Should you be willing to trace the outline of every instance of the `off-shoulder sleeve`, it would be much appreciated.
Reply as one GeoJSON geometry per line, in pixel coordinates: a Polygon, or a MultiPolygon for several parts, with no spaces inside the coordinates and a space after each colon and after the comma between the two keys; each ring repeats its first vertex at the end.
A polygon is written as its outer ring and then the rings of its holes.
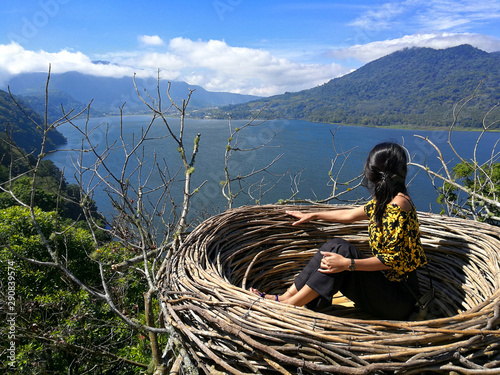
{"type": "Polygon", "coordinates": [[[365,204],[364,209],[365,214],[370,218],[372,217],[375,205],[375,201],[373,199],[371,200],[365,204]]]}

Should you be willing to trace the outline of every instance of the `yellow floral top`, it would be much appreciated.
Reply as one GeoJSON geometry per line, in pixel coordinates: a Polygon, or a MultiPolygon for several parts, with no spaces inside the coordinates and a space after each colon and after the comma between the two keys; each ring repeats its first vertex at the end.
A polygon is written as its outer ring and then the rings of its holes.
{"type": "Polygon", "coordinates": [[[371,200],[364,207],[365,212],[370,219],[368,229],[370,247],[374,256],[391,269],[384,271],[388,279],[392,281],[401,281],[406,280],[408,273],[427,263],[426,257],[421,244],[418,220],[414,205],[411,210],[407,212],[395,204],[388,204],[384,213],[382,221],[382,226],[377,226],[373,216],[375,208],[375,201],[371,200]]]}

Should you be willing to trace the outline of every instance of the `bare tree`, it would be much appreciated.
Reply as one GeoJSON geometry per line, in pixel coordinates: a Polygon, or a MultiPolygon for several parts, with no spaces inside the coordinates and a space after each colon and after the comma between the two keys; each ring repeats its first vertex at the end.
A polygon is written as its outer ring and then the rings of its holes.
{"type": "Polygon", "coordinates": [[[332,133],[331,131],[332,141],[333,157],[331,160],[331,165],[327,175],[329,179],[328,184],[331,188],[331,193],[326,197],[318,197],[314,200],[310,199],[302,199],[298,198],[300,190],[302,170],[291,176],[291,198],[281,201],[281,203],[297,203],[320,204],[328,203],[334,200],[341,201],[347,201],[353,204],[359,203],[360,199],[350,200],[343,197],[361,186],[362,182],[362,176],[361,174],[354,177],[350,177],[346,180],[342,177],[345,170],[346,164],[351,155],[354,150],[354,148],[348,150],[338,149],[335,140],[335,135],[339,128],[338,126],[332,133]]]}
{"type": "MultiPolygon", "coordinates": [[[[46,91],[45,112],[42,124],[38,124],[34,119],[30,118],[42,132],[42,139],[39,154],[33,157],[27,155],[17,147],[11,137],[9,141],[11,148],[17,150],[29,167],[27,173],[32,178],[31,192],[29,202],[18,197],[12,188],[13,184],[20,176],[11,175],[10,179],[0,186],[1,191],[10,195],[18,205],[29,209],[32,224],[38,236],[44,244],[46,254],[38,254],[39,257],[33,258],[26,257],[14,250],[6,239],[2,238],[2,245],[18,258],[28,262],[40,268],[52,268],[60,271],[61,277],[77,286],[92,296],[106,303],[115,314],[132,327],[142,330],[146,329],[153,332],[164,331],[147,326],[131,319],[116,305],[113,294],[109,287],[105,273],[105,264],[98,262],[99,272],[101,276],[101,288],[88,285],[75,275],[68,265],[70,262],[68,249],[61,247],[59,241],[53,241],[52,237],[64,236],[64,227],[58,223],[59,218],[57,214],[53,216],[55,221],[54,228],[56,228],[49,238],[39,225],[36,203],[40,178],[38,177],[40,168],[47,154],[47,143],[49,134],[63,124],[72,122],[90,108],[90,104],[83,110],[75,114],[71,111],[67,112],[62,108],[63,116],[55,121],[49,124],[47,110],[48,104],[48,90],[50,78],[50,65],[47,78],[46,91]],[[45,260],[47,255],[49,260],[45,260]]],[[[94,240],[98,246],[95,234],[97,223],[94,219],[90,199],[92,192],[84,192],[82,184],[81,199],[79,203],[82,207],[89,225],[89,229],[94,233],[94,240]]],[[[138,364],[125,358],[100,350],[100,354],[121,361],[138,364]]],[[[96,154],[98,158],[96,163],[105,167],[105,156],[96,154]]],[[[12,99],[24,113],[24,107],[19,104],[11,93],[12,99]]],[[[67,198],[58,193],[58,200],[67,198]]],[[[56,205],[56,214],[59,210],[59,204],[56,205]]],[[[11,157],[11,167],[15,161],[11,157]]],[[[147,235],[141,233],[144,240],[147,235]]],[[[95,147],[90,150],[95,153],[95,147]]],[[[81,167],[86,171],[89,169],[81,167]]],[[[154,282],[148,279],[151,284],[154,282]]],[[[87,354],[91,353],[86,349],[87,354]]]]}
{"type": "Polygon", "coordinates": [[[434,187],[440,194],[440,201],[445,206],[447,214],[451,216],[467,217],[476,220],[485,220],[495,223],[500,223],[500,192],[497,187],[499,182],[498,171],[500,167],[499,160],[500,154],[497,150],[498,140],[492,150],[488,160],[480,162],[477,157],[477,150],[485,133],[494,129],[500,121],[493,116],[498,108],[498,104],[490,109],[483,117],[481,129],[473,146],[472,156],[470,160],[459,154],[452,142],[452,134],[460,117],[462,111],[471,100],[475,98],[478,87],[475,92],[455,105],[453,111],[453,120],[448,132],[447,144],[458,161],[454,167],[450,167],[450,162],[446,160],[441,149],[428,138],[417,135],[415,136],[426,141],[437,153],[439,162],[442,167],[438,170],[433,170],[428,166],[426,161],[422,164],[411,159],[409,164],[424,170],[428,175],[434,187]]]}
{"type": "Polygon", "coordinates": [[[276,136],[276,132],[261,144],[253,145],[246,145],[248,139],[244,137],[240,137],[246,128],[251,127],[256,127],[261,125],[268,120],[257,120],[265,108],[264,106],[250,121],[241,126],[233,128],[231,116],[229,119],[229,136],[225,150],[224,159],[224,175],[225,179],[221,181],[222,189],[222,193],[228,203],[228,208],[232,208],[235,200],[240,194],[244,194],[252,199],[258,204],[266,193],[273,189],[286,174],[274,175],[277,179],[269,185],[265,184],[264,177],[256,182],[250,182],[251,178],[264,172],[271,174],[270,169],[276,162],[282,158],[283,154],[279,154],[271,161],[264,166],[257,168],[254,165],[249,172],[242,171],[242,168],[237,169],[230,165],[232,158],[238,153],[247,153],[254,152],[262,148],[267,148],[269,147],[278,148],[282,146],[272,146],[270,145],[276,136]],[[235,176],[231,175],[232,171],[238,174],[235,176]]]}
{"type": "MultiPolygon", "coordinates": [[[[149,94],[139,95],[152,113],[152,119],[132,140],[126,139],[123,130],[123,105],[121,109],[120,134],[117,140],[108,136],[109,130],[104,124],[90,128],[90,105],[78,113],[67,112],[62,108],[63,116],[52,124],[48,123],[47,107],[50,67],[46,87],[45,119],[42,128],[42,141],[40,154],[34,157],[34,163],[25,155],[26,162],[31,164],[30,173],[33,180],[30,202],[24,202],[18,198],[12,189],[12,182],[20,176],[12,176],[11,180],[1,186],[1,190],[11,195],[20,204],[31,209],[31,218],[38,235],[42,238],[51,261],[42,261],[36,258],[28,258],[18,253],[7,243],[5,245],[14,255],[39,267],[50,267],[58,269],[64,277],[94,297],[106,303],[113,312],[132,328],[148,333],[155,367],[161,372],[166,371],[157,335],[164,332],[171,340],[176,338],[175,332],[154,314],[154,305],[158,299],[156,291],[162,261],[165,254],[179,244],[188,226],[188,215],[190,199],[194,192],[191,187],[191,180],[194,170],[200,135],[195,136],[193,151],[189,157],[184,142],[184,124],[186,109],[193,91],[189,92],[188,99],[183,101],[181,106],[177,106],[167,90],[170,102],[167,110],[163,110],[158,76],[158,87],[157,98],[152,98],[149,94]],[[64,249],[54,248],[38,225],[35,211],[38,177],[37,172],[46,155],[46,143],[50,132],[68,122],[82,135],[82,147],[78,150],[66,150],[79,153],[74,161],[75,177],[80,188],[81,206],[99,254],[99,245],[97,231],[106,231],[127,253],[138,254],[135,258],[127,259],[125,264],[114,266],[114,272],[135,272],[147,282],[144,295],[145,322],[140,322],[129,317],[122,307],[118,305],[110,283],[114,276],[109,276],[110,265],[101,256],[93,257],[97,262],[101,279],[101,288],[91,287],[77,277],[62,259],[65,255],[64,249]],[[166,133],[160,139],[173,138],[177,148],[183,169],[171,173],[167,163],[159,159],[155,153],[152,160],[145,160],[147,143],[155,138],[149,135],[157,119],[165,125],[166,133]],[[92,201],[96,190],[106,191],[115,212],[112,222],[105,225],[95,219],[92,201]],[[172,197],[171,190],[174,180],[181,175],[183,182],[183,202],[178,205],[172,197]],[[179,131],[176,135],[165,113],[172,108],[178,110],[181,123],[179,131]],[[114,154],[121,150],[123,163],[117,167],[109,157],[114,154]],[[102,143],[95,143],[92,136],[98,131],[104,132],[102,143]],[[86,119],[82,127],[75,121],[86,112],[86,119]],[[157,187],[151,184],[152,175],[161,179],[157,187]],[[156,328],[160,325],[167,328],[156,328]]],[[[11,147],[16,147],[11,139],[11,147]]]]}
{"type": "MultiPolygon", "coordinates": [[[[6,244],[12,254],[41,268],[48,267],[55,268],[68,280],[97,299],[109,306],[110,310],[131,328],[148,335],[155,369],[159,375],[182,365],[185,373],[194,371],[180,339],[171,325],[163,320],[162,307],[156,290],[163,271],[162,263],[178,248],[191,225],[189,215],[192,196],[204,187],[205,180],[193,188],[193,176],[201,138],[200,132],[192,140],[193,146],[190,152],[185,144],[186,112],[193,90],[189,91],[187,98],[179,104],[170,96],[170,82],[166,91],[168,98],[167,106],[163,102],[158,71],[157,93],[141,92],[133,80],[137,94],[151,112],[150,120],[129,139],[124,128],[124,104],[120,109],[120,121],[118,137],[105,122],[93,127],[90,115],[90,103],[85,109],[75,114],[62,108],[63,117],[49,125],[47,110],[49,93],[50,67],[46,85],[46,106],[42,138],[41,152],[34,157],[34,164],[25,154],[20,153],[31,165],[30,172],[33,179],[30,202],[22,202],[13,191],[11,181],[0,186],[3,191],[9,194],[20,204],[30,209],[32,221],[38,235],[42,237],[50,261],[25,257],[6,244]],[[70,124],[81,136],[81,145],[78,149],[58,150],[70,153],[75,172],[74,177],[80,189],[79,199],[76,203],[80,206],[97,249],[88,262],[96,262],[100,278],[100,286],[90,286],[73,273],[69,265],[68,252],[64,249],[54,248],[37,225],[36,210],[36,187],[39,179],[37,173],[39,167],[46,155],[45,146],[49,133],[63,124],[70,124]],[[144,281],[144,321],[140,321],[129,316],[114,290],[113,281],[117,276],[126,273],[132,273],[144,281]],[[114,210],[113,216],[108,223],[97,220],[95,215],[94,196],[99,191],[105,192],[114,210]],[[155,152],[151,158],[151,141],[169,142],[174,144],[180,163],[165,160],[155,152]],[[111,265],[99,240],[99,232],[106,232],[112,240],[112,246],[123,252],[123,261],[111,265]],[[162,352],[159,342],[160,332],[169,339],[162,352]],[[162,135],[153,136],[153,130],[163,125],[162,135]],[[178,195],[172,191],[181,187],[181,202],[176,201],[178,195]],[[179,127],[172,125],[174,113],[179,120],[179,127]],[[116,157],[119,153],[121,162],[117,165],[116,157]],[[180,165],[172,170],[172,165],[180,165]]],[[[274,137],[261,146],[241,147],[246,142],[239,137],[244,128],[258,125],[255,119],[239,129],[232,130],[231,119],[228,126],[231,134],[225,156],[225,171],[226,183],[223,188],[230,208],[236,196],[242,192],[258,200],[265,194],[263,180],[246,182],[264,171],[270,174],[269,169],[281,156],[277,157],[265,166],[231,178],[230,159],[235,152],[251,152],[269,146],[274,137]],[[236,182],[239,188],[232,189],[236,182]]],[[[119,356],[114,359],[135,363],[119,356]]],[[[12,176],[12,182],[20,176],[12,176]]],[[[113,354],[106,351],[108,358],[113,354]]]]}

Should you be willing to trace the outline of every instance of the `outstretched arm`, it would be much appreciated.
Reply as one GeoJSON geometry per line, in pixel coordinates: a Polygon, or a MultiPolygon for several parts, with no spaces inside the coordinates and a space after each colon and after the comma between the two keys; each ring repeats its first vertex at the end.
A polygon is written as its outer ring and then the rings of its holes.
{"type": "Polygon", "coordinates": [[[359,207],[348,209],[331,210],[305,213],[300,211],[286,211],[286,213],[298,219],[291,225],[296,225],[305,223],[312,220],[322,220],[332,222],[349,223],[365,219],[369,219],[364,211],[364,206],[359,206],[359,207]]]}

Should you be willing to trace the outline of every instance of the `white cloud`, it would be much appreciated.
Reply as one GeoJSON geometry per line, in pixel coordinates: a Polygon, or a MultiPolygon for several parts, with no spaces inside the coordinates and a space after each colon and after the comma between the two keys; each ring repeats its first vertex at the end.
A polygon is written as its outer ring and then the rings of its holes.
{"type": "Polygon", "coordinates": [[[332,50],[330,54],[333,58],[344,59],[348,59],[353,58],[359,61],[366,63],[401,49],[413,47],[427,47],[437,49],[442,49],[456,46],[464,44],[469,44],[487,52],[497,51],[500,50],[500,39],[493,37],[480,34],[466,33],[448,33],[447,32],[432,34],[422,34],[408,35],[401,38],[374,42],[361,45],[356,45],[346,48],[332,50]]]}
{"type": "Polygon", "coordinates": [[[389,28],[392,24],[395,17],[396,17],[405,11],[407,1],[403,2],[399,2],[387,3],[369,9],[362,15],[353,21],[348,25],[358,27],[371,30],[384,29],[389,28]]]}
{"type": "Polygon", "coordinates": [[[71,52],[65,49],[55,53],[46,52],[42,50],[38,51],[25,50],[22,46],[14,42],[7,45],[0,45],[0,77],[2,78],[0,84],[4,85],[6,81],[10,76],[22,73],[35,72],[47,72],[50,64],[52,73],[63,73],[69,71],[76,71],[97,76],[110,76],[115,77],[132,76],[134,72],[130,67],[92,63],[91,58],[80,52],[71,52]]]}
{"type": "Polygon", "coordinates": [[[500,0],[484,0],[480,1],[472,0],[433,0],[419,4],[422,6],[416,19],[419,25],[427,29],[434,30],[455,30],[459,29],[465,31],[473,25],[477,23],[482,23],[496,20],[500,18],[500,0]]]}
{"type": "Polygon", "coordinates": [[[194,41],[183,38],[175,38],[170,41],[170,50],[177,56],[181,57],[190,73],[186,77],[190,83],[200,85],[209,90],[238,92],[264,96],[291,91],[296,91],[315,86],[347,72],[346,68],[338,64],[328,64],[330,65],[296,63],[287,59],[276,57],[267,51],[256,49],[229,46],[223,41],[216,40],[202,41],[194,41]]]}
{"type": "Polygon", "coordinates": [[[165,44],[161,38],[157,35],[147,36],[149,35],[141,35],[137,37],[142,46],[162,46],[165,44]]]}
{"type": "MultiPolygon", "coordinates": [[[[50,63],[54,74],[72,71],[99,76],[119,77],[132,77],[136,72],[138,77],[156,77],[159,68],[161,78],[165,80],[178,80],[201,86],[210,91],[220,91],[267,96],[306,89],[319,85],[349,72],[352,69],[334,62],[327,64],[316,64],[297,62],[292,58],[284,58],[265,50],[230,46],[223,40],[194,41],[184,38],[174,38],[159,51],[119,51],[90,57],[80,52],[62,50],[58,52],[30,51],[15,43],[0,46],[0,83],[2,87],[11,75],[30,72],[47,72],[50,63]],[[109,64],[93,63],[95,59],[108,61],[109,64]]],[[[467,43],[489,52],[500,50],[500,39],[479,34],[463,33],[412,34],[401,38],[369,43],[330,51],[331,59],[356,59],[361,62],[367,62],[406,47],[421,47],[444,48],[467,43]]]]}
{"type": "Polygon", "coordinates": [[[405,30],[407,32],[421,32],[425,30],[433,32],[443,31],[456,32],[467,32],[474,26],[487,24],[500,18],[500,0],[484,0],[480,1],[474,0],[406,0],[402,1],[391,1],[381,4],[375,4],[367,7],[366,11],[348,24],[360,30],[368,30],[372,34],[376,32],[405,30]]]}
{"type": "Polygon", "coordinates": [[[347,73],[348,69],[338,64],[311,64],[297,63],[287,59],[277,57],[269,52],[263,50],[230,46],[223,41],[216,40],[202,41],[194,41],[183,38],[176,38],[171,40],[165,52],[117,52],[93,57],[102,60],[109,61],[110,64],[93,63],[91,58],[82,53],[65,50],[53,53],[42,51],[30,51],[15,43],[0,46],[0,77],[5,81],[11,75],[29,72],[46,72],[50,63],[54,74],[70,71],[78,71],[86,74],[115,77],[132,76],[135,72],[140,77],[156,77],[159,68],[163,80],[182,80],[194,85],[199,85],[210,91],[224,91],[265,96],[279,94],[288,91],[297,91],[318,85],[338,76],[347,73]]]}

